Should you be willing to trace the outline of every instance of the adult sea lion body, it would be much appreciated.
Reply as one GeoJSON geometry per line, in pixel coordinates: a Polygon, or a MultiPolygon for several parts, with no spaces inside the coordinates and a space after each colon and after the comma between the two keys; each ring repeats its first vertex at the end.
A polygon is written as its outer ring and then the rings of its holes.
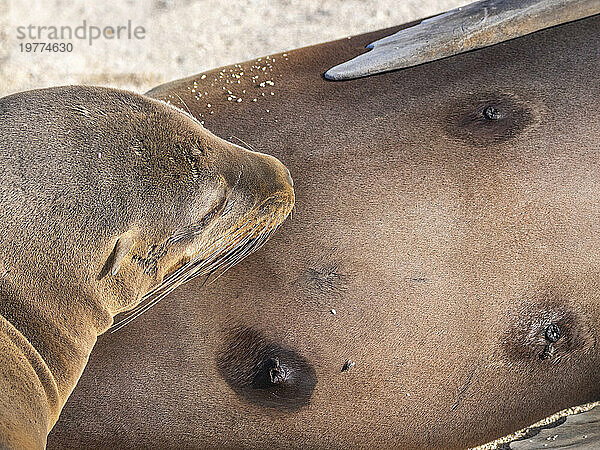
{"type": "Polygon", "coordinates": [[[148,314],[117,333],[103,336],[49,440],[49,448],[357,447],[464,448],[510,432],[565,407],[598,399],[600,387],[599,350],[600,177],[598,95],[600,91],[598,47],[600,17],[591,17],[491,47],[404,70],[341,83],[323,80],[325,70],[364,51],[364,45],[397,30],[388,30],[280,54],[177,81],[154,89],[149,95],[188,106],[192,114],[225,137],[233,136],[283,159],[294,175],[297,211],[264,249],[204,288],[199,280],[185,285],[148,314]]]}
{"type": "Polygon", "coordinates": [[[97,337],[112,324],[114,314],[132,309],[142,301],[152,302],[196,273],[212,273],[222,264],[231,264],[261,243],[287,215],[294,201],[287,169],[273,157],[252,152],[217,138],[202,127],[197,120],[162,102],[128,92],[109,89],[71,86],[19,93],[0,99],[0,164],[3,171],[0,183],[0,220],[3,226],[0,242],[0,448],[41,448],[83,369],[97,337]]]}

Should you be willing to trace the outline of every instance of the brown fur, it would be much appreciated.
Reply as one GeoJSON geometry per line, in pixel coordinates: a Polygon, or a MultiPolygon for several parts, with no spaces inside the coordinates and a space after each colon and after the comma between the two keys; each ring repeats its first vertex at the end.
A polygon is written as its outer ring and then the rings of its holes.
{"type": "MultiPolygon", "coordinates": [[[[175,92],[206,125],[227,137],[236,136],[258,149],[267,149],[285,161],[295,177],[296,213],[266,247],[213,284],[189,283],[155,309],[119,334],[104,336],[92,355],[89,366],[50,439],[51,448],[145,448],[267,447],[464,448],[507,433],[565,407],[599,398],[600,295],[598,272],[600,261],[599,118],[600,60],[597,56],[600,17],[592,17],[488,48],[410,69],[343,83],[322,80],[324,70],[365,50],[363,45],[396,30],[388,30],[303,49],[206,73],[158,87],[150,95],[179,103],[175,92]],[[316,383],[306,406],[284,409],[267,401],[280,385],[247,395],[249,381],[237,382],[222,366],[241,368],[242,376],[263,370],[253,355],[277,356],[282,366],[291,353],[314,369],[316,383]],[[544,347],[538,334],[555,318],[567,340],[556,342],[556,360],[538,358],[544,347]],[[495,122],[484,122],[481,115],[490,102],[506,114],[495,122]],[[230,100],[223,86],[244,101],[230,100]]],[[[300,367],[290,374],[310,373],[300,367]]]]}
{"type": "Polygon", "coordinates": [[[0,163],[4,170],[0,185],[0,220],[3,225],[0,249],[0,448],[41,448],[87,362],[97,336],[107,330],[116,314],[133,308],[177,269],[243,222],[261,223],[269,218],[269,232],[286,216],[294,202],[287,170],[273,157],[252,152],[217,138],[202,127],[198,121],[167,104],[128,92],[109,89],[73,86],[20,93],[0,99],[0,163]]]}

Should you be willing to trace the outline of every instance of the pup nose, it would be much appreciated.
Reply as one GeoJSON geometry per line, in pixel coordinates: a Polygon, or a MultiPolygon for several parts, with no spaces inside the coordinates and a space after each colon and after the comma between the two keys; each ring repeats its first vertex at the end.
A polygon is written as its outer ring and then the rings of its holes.
{"type": "Polygon", "coordinates": [[[287,180],[289,183],[292,188],[294,185],[293,179],[292,179],[290,171],[286,168],[287,180]]]}

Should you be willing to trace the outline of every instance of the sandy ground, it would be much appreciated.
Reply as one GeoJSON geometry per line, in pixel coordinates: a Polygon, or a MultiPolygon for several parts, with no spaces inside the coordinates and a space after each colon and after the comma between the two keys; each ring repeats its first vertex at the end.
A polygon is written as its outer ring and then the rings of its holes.
{"type": "Polygon", "coordinates": [[[191,75],[206,70],[278,52],[396,25],[431,15],[469,3],[463,0],[181,0],[159,0],[104,2],[81,0],[0,0],[0,96],[23,90],[65,84],[92,84],[124,88],[143,92],[163,82],[191,75]],[[37,26],[69,26],[73,28],[86,24],[99,27],[126,25],[130,19],[132,27],[141,26],[146,30],[144,39],[98,39],[89,44],[88,40],[72,40],[74,50],[70,53],[40,52],[21,52],[20,45],[30,42],[69,42],[60,40],[19,38],[18,27],[37,26]]]}

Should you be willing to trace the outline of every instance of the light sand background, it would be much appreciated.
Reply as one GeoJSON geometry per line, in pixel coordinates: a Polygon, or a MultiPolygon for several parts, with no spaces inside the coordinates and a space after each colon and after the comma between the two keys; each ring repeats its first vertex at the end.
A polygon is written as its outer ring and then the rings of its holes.
{"type": "Polygon", "coordinates": [[[29,89],[68,84],[91,84],[123,88],[144,92],[160,83],[188,76],[206,70],[270,54],[401,24],[466,4],[469,0],[211,0],[91,1],[87,0],[0,0],[0,96],[29,89]],[[91,46],[85,41],[73,40],[73,53],[21,53],[19,43],[33,40],[17,40],[17,26],[80,26],[83,21],[99,27],[125,25],[129,19],[133,25],[145,27],[146,37],[142,40],[96,40],[91,46]]]}

